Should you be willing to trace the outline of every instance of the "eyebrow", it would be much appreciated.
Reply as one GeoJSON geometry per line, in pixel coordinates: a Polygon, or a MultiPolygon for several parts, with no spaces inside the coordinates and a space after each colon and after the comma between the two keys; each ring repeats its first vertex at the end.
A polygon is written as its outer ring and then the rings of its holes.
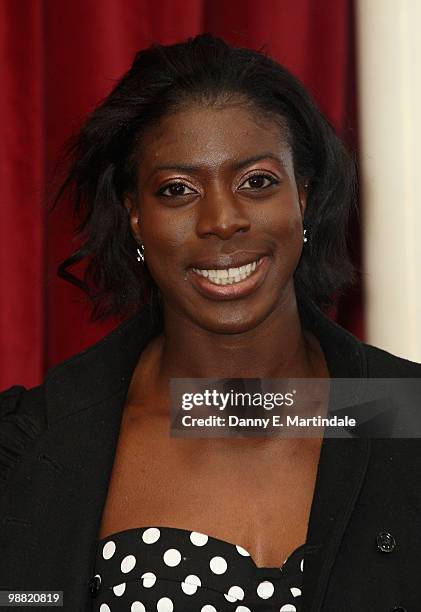
{"type": "MultiPolygon", "coordinates": [[[[266,159],[272,159],[277,162],[284,168],[284,162],[280,157],[270,152],[266,152],[238,161],[233,162],[230,166],[230,169],[235,171],[240,170],[253,163],[266,159]]],[[[148,178],[150,179],[156,172],[164,170],[174,170],[179,172],[192,173],[196,172],[201,169],[202,166],[198,165],[187,165],[173,164],[160,165],[153,168],[148,178]]]]}

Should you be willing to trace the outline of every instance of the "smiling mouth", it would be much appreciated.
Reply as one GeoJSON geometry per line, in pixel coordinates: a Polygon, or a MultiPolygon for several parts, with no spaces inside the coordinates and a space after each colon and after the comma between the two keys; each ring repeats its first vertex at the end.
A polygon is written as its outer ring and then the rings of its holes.
{"type": "Polygon", "coordinates": [[[210,299],[215,300],[229,300],[243,298],[255,292],[264,281],[268,272],[270,264],[270,257],[266,255],[239,267],[222,269],[208,269],[190,268],[189,277],[193,285],[201,294],[210,299]]]}
{"type": "Polygon", "coordinates": [[[263,258],[262,257],[242,266],[223,269],[205,269],[191,268],[195,273],[205,278],[210,282],[216,285],[230,285],[239,283],[248,278],[253,274],[257,266],[262,262],[263,258]]]}

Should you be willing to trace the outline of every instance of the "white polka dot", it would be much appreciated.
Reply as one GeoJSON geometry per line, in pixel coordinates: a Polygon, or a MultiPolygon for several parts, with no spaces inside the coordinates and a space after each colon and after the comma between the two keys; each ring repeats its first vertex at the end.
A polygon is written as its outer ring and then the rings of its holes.
{"type": "Polygon", "coordinates": [[[197,546],[201,546],[205,545],[208,541],[208,536],[199,532],[191,532],[190,537],[191,542],[195,545],[197,546]]]}
{"type": "Polygon", "coordinates": [[[128,555],[122,560],[121,565],[121,572],[126,573],[130,572],[134,567],[136,564],[136,560],[135,556],[131,555],[128,555]]]}
{"type": "Polygon", "coordinates": [[[200,612],[217,612],[216,608],[213,606],[209,604],[207,604],[201,608],[200,612]]]}
{"type": "Polygon", "coordinates": [[[143,532],[142,537],[143,542],[147,544],[152,544],[156,542],[160,537],[160,530],[157,528],[148,528],[143,532]]]}
{"type": "Polygon", "coordinates": [[[104,604],[101,604],[100,608],[100,612],[111,612],[111,610],[107,604],[103,603],[104,604]]]}
{"type": "Polygon", "coordinates": [[[196,575],[190,574],[192,575],[188,575],[184,580],[184,582],[191,584],[198,585],[196,586],[201,586],[201,582],[200,578],[196,575]]]}
{"type": "Polygon", "coordinates": [[[181,587],[183,591],[185,594],[190,595],[195,594],[197,590],[197,586],[193,585],[190,585],[183,582],[181,582],[181,587]]]}
{"type": "Polygon", "coordinates": [[[143,585],[145,588],[149,588],[153,586],[155,584],[156,580],[156,575],[151,572],[145,572],[141,577],[143,581],[143,585]]]}
{"type": "Polygon", "coordinates": [[[171,599],[167,597],[165,597],[160,599],[157,603],[157,612],[173,612],[174,607],[171,599]]]}
{"type": "Polygon", "coordinates": [[[290,604],[285,604],[280,608],[280,612],[296,612],[296,608],[294,605],[290,604]]]}
{"type": "Polygon", "coordinates": [[[176,549],[169,549],[164,553],[163,558],[165,564],[171,567],[173,567],[179,564],[181,560],[181,553],[176,549]]]}
{"type": "Polygon", "coordinates": [[[144,605],[139,601],[136,601],[132,603],[131,608],[131,612],[146,612],[146,609],[144,605]]]}
{"type": "Polygon", "coordinates": [[[304,559],[302,559],[300,565],[301,572],[303,572],[304,563],[304,559]]]}
{"type": "Polygon", "coordinates": [[[200,578],[196,575],[188,575],[181,584],[183,592],[189,595],[194,594],[197,590],[197,588],[201,586],[201,582],[200,578]]]}
{"type": "Polygon", "coordinates": [[[224,595],[227,600],[233,602],[244,599],[244,592],[242,588],[238,586],[234,586],[230,587],[228,593],[224,595]]]}
{"type": "Polygon", "coordinates": [[[116,546],[114,541],[109,541],[104,545],[102,553],[104,559],[107,560],[111,558],[114,554],[116,549],[116,546]]]}
{"type": "Polygon", "coordinates": [[[263,581],[258,585],[257,589],[257,593],[261,599],[267,599],[269,598],[273,595],[274,591],[274,586],[272,582],[268,581],[263,581]]]}
{"type": "Polygon", "coordinates": [[[121,596],[125,592],[126,584],[127,583],[122,583],[113,587],[113,591],[116,596],[121,596]]]}
{"type": "Polygon", "coordinates": [[[300,596],[302,593],[300,589],[296,587],[291,587],[290,590],[293,596],[296,597],[300,596]]]}
{"type": "Polygon", "coordinates": [[[247,550],[242,547],[238,545],[236,545],[236,548],[239,554],[243,556],[250,556],[250,554],[247,550]]]}
{"type": "Polygon", "coordinates": [[[236,607],[235,612],[251,612],[251,611],[248,607],[241,605],[240,605],[236,607]]]}
{"type": "Polygon", "coordinates": [[[227,569],[227,564],[224,558],[219,556],[216,556],[211,559],[209,564],[210,566],[211,571],[216,574],[224,574],[227,569]]]}

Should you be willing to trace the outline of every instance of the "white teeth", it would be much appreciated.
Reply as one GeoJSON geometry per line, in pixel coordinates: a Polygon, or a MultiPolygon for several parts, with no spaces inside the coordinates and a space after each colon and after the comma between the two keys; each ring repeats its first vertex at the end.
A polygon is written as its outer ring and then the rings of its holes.
{"type": "Polygon", "coordinates": [[[209,279],[213,283],[219,285],[224,285],[237,283],[251,275],[257,267],[257,261],[239,267],[219,270],[208,270],[193,268],[193,271],[209,279]]]}

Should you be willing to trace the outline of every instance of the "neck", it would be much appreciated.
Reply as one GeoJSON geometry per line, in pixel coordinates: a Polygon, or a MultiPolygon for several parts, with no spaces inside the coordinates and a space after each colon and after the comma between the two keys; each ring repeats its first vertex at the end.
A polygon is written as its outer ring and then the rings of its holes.
{"type": "Polygon", "coordinates": [[[220,334],[207,331],[168,307],[165,312],[164,334],[158,339],[159,380],[164,381],[178,377],[203,378],[299,378],[320,376],[320,348],[316,339],[302,328],[294,293],[292,298],[283,301],[267,318],[254,328],[243,333],[231,334],[220,334]]]}

